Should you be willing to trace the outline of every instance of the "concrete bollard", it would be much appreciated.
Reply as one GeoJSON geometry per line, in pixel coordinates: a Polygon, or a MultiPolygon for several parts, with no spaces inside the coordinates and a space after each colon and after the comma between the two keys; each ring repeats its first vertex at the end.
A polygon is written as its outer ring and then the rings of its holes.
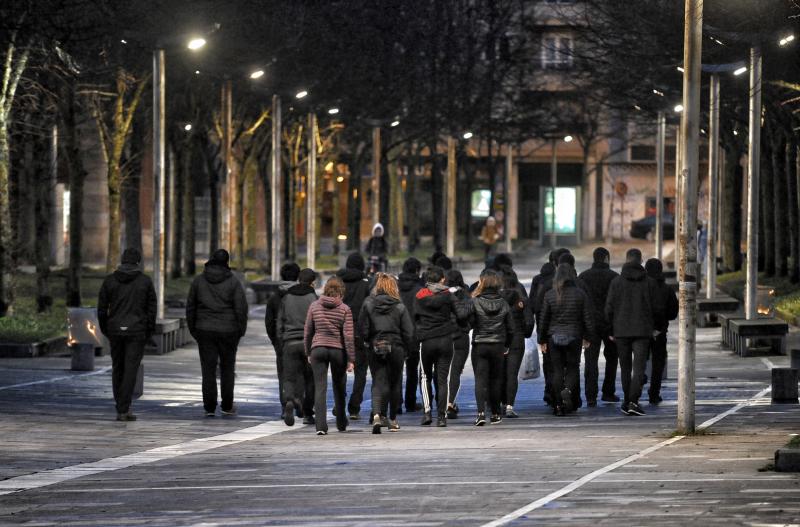
{"type": "Polygon", "coordinates": [[[798,370],[787,368],[772,368],[772,403],[781,404],[798,404],[798,370]]]}
{"type": "Polygon", "coordinates": [[[71,370],[76,371],[94,371],[95,343],[78,343],[71,346],[72,353],[71,362],[71,370]]]}
{"type": "Polygon", "coordinates": [[[790,352],[791,357],[790,360],[790,367],[796,370],[800,370],[800,349],[792,349],[790,352]]]}
{"type": "Polygon", "coordinates": [[[800,472],[800,449],[794,448],[781,448],[775,452],[775,469],[779,472],[800,472]]]}

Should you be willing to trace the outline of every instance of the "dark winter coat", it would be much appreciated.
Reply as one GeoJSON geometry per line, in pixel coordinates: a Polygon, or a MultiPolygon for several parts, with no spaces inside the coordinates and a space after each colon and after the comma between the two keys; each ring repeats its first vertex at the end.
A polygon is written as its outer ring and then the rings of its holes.
{"type": "Polygon", "coordinates": [[[358,316],[361,310],[364,300],[370,295],[370,284],[364,272],[360,270],[349,268],[338,271],[337,275],[343,282],[345,286],[345,294],[342,300],[351,310],[354,319],[354,323],[358,323],[358,316]]]}
{"type": "Polygon", "coordinates": [[[206,264],[203,274],[195,278],[190,288],[186,308],[187,324],[191,333],[195,334],[197,330],[208,332],[227,334],[235,334],[241,337],[246,333],[248,317],[248,306],[243,287],[240,282],[233,274],[229,268],[220,265],[206,264]]]}
{"type": "Polygon", "coordinates": [[[656,304],[662,307],[655,315],[654,322],[654,329],[662,333],[666,333],[669,325],[669,321],[677,319],[679,312],[678,298],[672,288],[665,283],[663,276],[659,278],[653,278],[656,283],[656,287],[657,297],[656,304]]]}
{"type": "Polygon", "coordinates": [[[502,343],[506,348],[512,344],[514,337],[514,323],[510,308],[506,300],[494,290],[485,291],[479,296],[473,299],[470,310],[470,323],[473,329],[472,343],[477,344],[491,344],[502,343]]]}
{"type": "Polygon", "coordinates": [[[377,338],[391,341],[393,345],[400,345],[407,351],[413,349],[414,337],[414,327],[410,316],[402,301],[384,294],[370,296],[364,301],[357,328],[357,334],[369,347],[377,338]]]}
{"type": "Polygon", "coordinates": [[[128,264],[121,264],[118,269],[104,280],[99,293],[97,312],[100,329],[106,337],[123,336],[141,337],[148,339],[152,336],[155,330],[157,307],[157,302],[154,287],[150,278],[143,274],[138,265],[128,264]]]}
{"type": "Polygon", "coordinates": [[[460,301],[447,290],[436,293],[425,287],[415,295],[414,319],[417,340],[423,340],[452,334],[458,329],[451,316],[454,315],[458,321],[469,317],[468,305],[460,301]]]}
{"type": "Polygon", "coordinates": [[[557,297],[555,288],[549,290],[545,296],[541,313],[538,334],[538,343],[547,343],[553,335],[561,335],[578,340],[584,339],[589,340],[593,339],[595,334],[594,318],[590,301],[586,293],[575,285],[575,281],[567,281],[564,285],[560,301],[557,297]]]}
{"type": "Polygon", "coordinates": [[[385,257],[389,250],[388,243],[384,236],[372,236],[366,246],[366,253],[372,256],[378,256],[385,257]]]}
{"type": "Polygon", "coordinates": [[[595,262],[590,269],[582,272],[578,277],[578,285],[587,293],[592,305],[596,332],[598,336],[605,336],[609,335],[611,329],[605,315],[605,307],[609,288],[611,283],[619,274],[611,269],[608,263],[599,263],[595,262]]]}
{"type": "Polygon", "coordinates": [[[292,340],[302,340],[304,337],[304,329],[308,311],[310,306],[317,298],[315,291],[310,285],[301,284],[297,284],[288,289],[280,302],[277,326],[277,335],[280,342],[286,342],[292,340]]]}
{"type": "Polygon", "coordinates": [[[309,308],[304,329],[304,344],[306,353],[309,357],[312,349],[318,347],[325,347],[345,350],[349,362],[355,362],[354,331],[353,319],[350,308],[337,297],[321,296],[318,300],[314,301],[309,308]]]}
{"type": "Polygon", "coordinates": [[[278,285],[277,291],[273,292],[267,299],[265,313],[265,323],[267,334],[273,345],[279,345],[278,324],[278,315],[282,299],[290,288],[298,283],[295,281],[280,281],[278,285]]]}
{"type": "Polygon", "coordinates": [[[552,279],[555,275],[555,266],[547,261],[540,269],[540,274],[536,275],[532,280],[529,292],[529,302],[530,306],[533,311],[537,318],[541,307],[536,302],[539,291],[539,287],[548,280],[552,279]]]}
{"type": "MultiPolygon", "coordinates": [[[[463,334],[468,334],[471,329],[468,318],[459,320],[454,314],[452,317],[453,322],[457,328],[454,334],[454,338],[463,334]]],[[[456,287],[456,291],[452,293],[455,297],[457,301],[462,303],[462,304],[470,302],[470,293],[465,289],[461,287],[456,287]]]]}
{"type": "Polygon", "coordinates": [[[528,307],[527,295],[522,297],[517,289],[503,289],[498,293],[508,304],[513,324],[513,339],[509,346],[511,349],[524,349],[524,339],[529,336],[528,329],[533,330],[532,311],[528,307]]]}
{"type": "Polygon", "coordinates": [[[658,301],[659,297],[656,281],[648,277],[644,268],[640,265],[632,263],[627,263],[623,266],[621,274],[612,281],[609,288],[605,309],[606,318],[611,327],[613,337],[646,338],[651,338],[657,320],[663,317],[663,310],[658,301]]]}
{"type": "Polygon", "coordinates": [[[401,298],[402,301],[409,313],[413,323],[414,317],[414,312],[415,296],[425,285],[423,280],[418,276],[412,273],[401,272],[398,277],[398,286],[401,298]]]}

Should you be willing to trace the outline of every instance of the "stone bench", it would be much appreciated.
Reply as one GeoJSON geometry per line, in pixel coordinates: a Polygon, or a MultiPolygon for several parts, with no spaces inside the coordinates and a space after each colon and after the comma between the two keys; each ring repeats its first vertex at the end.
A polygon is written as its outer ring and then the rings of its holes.
{"type": "Polygon", "coordinates": [[[727,321],[731,342],[734,352],[743,357],[752,355],[748,340],[766,340],[770,342],[772,352],[778,354],[786,354],[786,335],[788,331],[788,325],[785,321],[772,317],[766,317],[751,320],[737,319],[731,319],[727,321]]]}
{"type": "Polygon", "coordinates": [[[179,347],[180,319],[160,319],[156,321],[155,332],[152,339],[155,343],[155,346],[148,344],[145,349],[146,353],[161,355],[173,351],[179,347]]]}
{"type": "Polygon", "coordinates": [[[723,313],[736,313],[739,309],[739,301],[735,298],[725,295],[718,295],[713,298],[701,298],[697,299],[697,323],[698,327],[708,327],[712,322],[717,323],[717,315],[723,313]]]}

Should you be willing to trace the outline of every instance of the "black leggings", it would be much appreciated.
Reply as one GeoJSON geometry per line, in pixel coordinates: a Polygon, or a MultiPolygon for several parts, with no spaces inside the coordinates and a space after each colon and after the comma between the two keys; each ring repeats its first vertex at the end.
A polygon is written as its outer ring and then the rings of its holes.
{"type": "Polygon", "coordinates": [[[556,346],[551,339],[547,354],[550,355],[551,374],[550,376],[552,400],[557,404],[563,404],[566,402],[562,400],[561,391],[566,387],[572,392],[573,400],[568,403],[573,404],[575,400],[575,395],[579,387],[579,373],[581,357],[581,339],[575,339],[572,343],[566,346],[556,346]]]}
{"type": "Polygon", "coordinates": [[[372,397],[372,415],[379,414],[384,418],[386,415],[387,402],[389,418],[394,421],[397,416],[397,410],[402,406],[402,391],[403,371],[405,360],[405,350],[400,346],[395,345],[389,355],[383,358],[379,357],[369,349],[369,364],[372,381],[371,393],[372,397]]]}
{"type": "Polygon", "coordinates": [[[488,403],[492,414],[499,414],[503,377],[503,372],[505,347],[503,343],[473,343],[472,354],[472,361],[475,379],[475,394],[478,413],[483,413],[488,403]]]}
{"type": "Polygon", "coordinates": [[[448,402],[451,405],[455,404],[456,398],[460,389],[460,379],[470,351],[469,340],[469,335],[460,331],[454,335],[453,347],[454,351],[450,370],[448,402]]]}
{"type": "Polygon", "coordinates": [[[348,423],[345,413],[346,382],[347,380],[345,351],[339,348],[316,347],[311,350],[311,364],[314,376],[315,392],[314,403],[316,431],[328,431],[327,418],[327,393],[328,367],[330,367],[333,388],[334,402],[336,413],[337,428],[341,431],[345,430],[348,423]]]}
{"type": "Polygon", "coordinates": [[[502,402],[507,405],[514,405],[518,389],[518,376],[524,354],[524,347],[517,347],[509,349],[508,353],[505,357],[504,364],[503,386],[501,394],[502,402]]]}

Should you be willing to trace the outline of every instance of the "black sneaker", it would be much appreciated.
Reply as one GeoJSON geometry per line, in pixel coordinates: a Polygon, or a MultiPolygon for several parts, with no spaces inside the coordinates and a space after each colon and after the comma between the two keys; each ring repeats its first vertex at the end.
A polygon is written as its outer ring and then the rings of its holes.
{"type": "Polygon", "coordinates": [[[502,416],[499,414],[495,414],[491,416],[490,421],[491,424],[499,424],[501,421],[502,423],[502,416]]]}
{"type": "Polygon", "coordinates": [[[561,406],[565,412],[569,412],[573,410],[572,403],[573,403],[572,394],[568,388],[564,388],[560,393],[561,399],[562,401],[561,406]]]}
{"type": "MultiPolygon", "coordinates": [[[[214,418],[216,414],[215,415],[215,411],[205,411],[205,414],[204,414],[206,418],[214,418]]],[[[117,419],[120,420],[122,419],[117,419]]]]}
{"type": "Polygon", "coordinates": [[[476,418],[475,422],[475,426],[484,426],[486,422],[485,417],[483,413],[479,413],[476,418]]]}
{"type": "Polygon", "coordinates": [[[628,414],[631,415],[641,416],[645,415],[645,414],[644,410],[640,407],[638,403],[632,402],[628,404],[628,414]]]}
{"type": "Polygon", "coordinates": [[[587,407],[596,407],[597,405],[597,400],[595,399],[588,399],[587,397],[587,407]]]}
{"type": "Polygon", "coordinates": [[[558,403],[555,407],[554,411],[554,415],[558,417],[563,417],[567,415],[567,411],[565,409],[564,405],[560,405],[558,403]]]}
{"type": "Polygon", "coordinates": [[[324,436],[328,434],[329,433],[325,430],[318,430],[316,433],[316,435],[320,436],[324,436]]]}
{"type": "Polygon", "coordinates": [[[652,405],[659,405],[663,400],[663,398],[659,395],[655,396],[650,396],[649,399],[649,403],[652,405]]]}
{"type": "Polygon", "coordinates": [[[620,398],[614,394],[609,395],[605,394],[603,394],[601,398],[602,401],[607,402],[619,402],[620,398]]]}
{"type": "Polygon", "coordinates": [[[388,417],[384,416],[383,415],[380,419],[380,426],[383,428],[388,428],[389,426],[389,421],[388,417]]]}
{"type": "Polygon", "coordinates": [[[237,407],[234,405],[228,410],[221,409],[221,413],[224,417],[225,416],[233,417],[237,415],[237,407]]]}
{"type": "Polygon", "coordinates": [[[516,413],[511,405],[507,405],[505,412],[505,417],[510,418],[517,418],[519,417],[517,413],[516,413]]]}
{"type": "Polygon", "coordinates": [[[389,426],[388,428],[389,432],[396,432],[400,431],[400,426],[397,420],[394,420],[390,421],[389,426]]]}
{"type": "MultiPolygon", "coordinates": [[[[116,419],[116,421],[121,421],[119,422],[126,421],[126,414],[122,413],[118,413],[116,419]]],[[[213,412],[212,415],[213,417],[213,412]]]]}
{"type": "Polygon", "coordinates": [[[452,406],[448,406],[446,414],[448,420],[449,419],[457,419],[458,415],[458,412],[456,408],[452,406]]]}
{"type": "Polygon", "coordinates": [[[315,418],[312,416],[307,416],[303,418],[303,424],[306,425],[311,425],[315,424],[315,418]]]}
{"type": "Polygon", "coordinates": [[[438,417],[437,420],[437,427],[446,427],[447,425],[447,421],[446,417],[438,417]]]}
{"type": "Polygon", "coordinates": [[[358,412],[350,412],[349,416],[348,416],[350,420],[360,420],[360,413],[358,412]]]}
{"type": "Polygon", "coordinates": [[[620,411],[625,415],[631,415],[629,409],[629,404],[627,403],[623,403],[620,407],[620,411]]]}
{"type": "Polygon", "coordinates": [[[376,414],[373,418],[372,430],[372,434],[381,434],[381,416],[376,414]]]}
{"type": "Polygon", "coordinates": [[[420,426],[428,426],[432,424],[432,416],[430,412],[424,414],[420,424],[422,425],[420,426]]]}
{"type": "Polygon", "coordinates": [[[283,420],[286,425],[292,427],[295,423],[295,415],[294,402],[290,401],[286,403],[284,411],[284,416],[283,420]]]}

